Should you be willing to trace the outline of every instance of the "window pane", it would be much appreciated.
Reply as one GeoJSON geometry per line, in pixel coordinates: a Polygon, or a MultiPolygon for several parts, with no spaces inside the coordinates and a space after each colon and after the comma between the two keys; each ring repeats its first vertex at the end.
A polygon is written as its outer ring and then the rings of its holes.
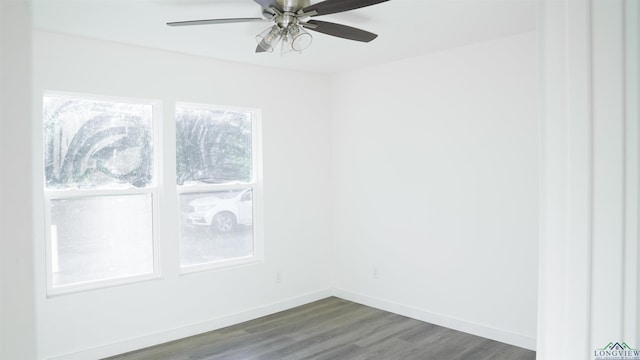
{"type": "Polygon", "coordinates": [[[251,182],[252,176],[252,150],[251,113],[230,111],[223,109],[200,107],[176,106],[177,185],[188,183],[214,183],[251,182]]]}
{"type": "Polygon", "coordinates": [[[51,242],[53,286],[59,286],[94,281],[120,278],[153,273],[152,212],[152,197],[148,194],[143,195],[103,196],[81,198],[52,200],[51,213],[51,242]]]}
{"type": "Polygon", "coordinates": [[[44,111],[44,147],[46,187],[51,189],[112,187],[146,187],[152,183],[152,104],[134,104],[76,99],[52,97],[45,97],[43,105],[44,111]]]}
{"type": "Polygon", "coordinates": [[[253,212],[252,189],[184,194],[180,195],[181,211],[180,244],[182,266],[189,266],[251,256],[253,255],[253,212]]]}

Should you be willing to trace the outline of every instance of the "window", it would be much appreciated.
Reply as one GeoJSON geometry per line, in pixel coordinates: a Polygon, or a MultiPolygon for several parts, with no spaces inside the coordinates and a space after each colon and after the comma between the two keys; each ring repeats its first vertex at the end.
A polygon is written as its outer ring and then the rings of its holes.
{"type": "Polygon", "coordinates": [[[156,113],[153,102],[120,100],[51,94],[45,94],[43,101],[43,121],[45,196],[47,207],[47,281],[49,294],[89,288],[153,277],[159,272],[154,233],[157,201],[155,141],[154,125],[156,113]]]}
{"type": "Polygon", "coordinates": [[[176,109],[176,176],[180,207],[180,256],[182,268],[188,271],[253,261],[261,258],[261,235],[259,229],[260,172],[259,167],[259,114],[257,110],[235,109],[205,105],[177,104],[176,109]]]}

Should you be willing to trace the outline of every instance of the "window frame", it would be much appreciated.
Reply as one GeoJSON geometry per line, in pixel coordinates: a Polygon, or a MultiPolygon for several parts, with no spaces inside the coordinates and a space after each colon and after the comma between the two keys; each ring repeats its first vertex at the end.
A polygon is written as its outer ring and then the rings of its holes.
{"type": "MultiPolygon", "coordinates": [[[[264,262],[264,245],[262,200],[263,188],[262,159],[262,113],[260,109],[254,108],[176,101],[174,109],[174,126],[177,126],[176,114],[179,107],[189,107],[209,109],[215,109],[245,113],[249,113],[251,117],[251,143],[252,177],[250,182],[237,182],[221,184],[202,184],[176,185],[177,202],[181,208],[181,195],[231,190],[252,189],[252,217],[253,255],[192,265],[183,265],[180,258],[178,262],[180,275],[185,275],[207,271],[264,262]]],[[[178,247],[182,246],[180,225],[178,231],[178,247]]],[[[182,212],[178,211],[178,225],[182,212]]],[[[173,156],[177,160],[177,153],[173,156]]],[[[176,151],[178,146],[176,138],[176,151]]]]}
{"type": "MultiPolygon", "coordinates": [[[[100,289],[152,280],[161,278],[161,266],[159,230],[158,228],[160,215],[159,197],[163,181],[161,176],[163,167],[162,138],[162,102],[158,100],[76,93],[56,91],[44,91],[41,97],[42,103],[46,97],[63,98],[90,101],[135,104],[150,105],[152,109],[151,123],[152,145],[152,176],[153,180],[149,186],[144,188],[126,187],[119,188],[65,189],[47,189],[44,169],[45,165],[44,146],[46,139],[43,134],[41,151],[43,155],[41,169],[44,182],[42,187],[44,199],[46,289],[47,297],[100,289]],[[54,286],[53,281],[54,275],[53,269],[54,265],[51,210],[53,201],[57,200],[76,199],[104,196],[115,196],[118,195],[126,196],[135,195],[150,195],[151,199],[152,222],[151,227],[152,240],[151,238],[153,269],[150,273],[76,283],[54,286]]],[[[40,131],[44,131],[44,108],[40,118],[40,131]]]]}

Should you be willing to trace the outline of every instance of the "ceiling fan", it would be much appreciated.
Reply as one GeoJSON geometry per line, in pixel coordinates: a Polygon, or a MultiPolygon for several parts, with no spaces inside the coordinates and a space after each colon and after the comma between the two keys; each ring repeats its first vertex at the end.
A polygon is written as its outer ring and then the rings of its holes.
{"type": "Polygon", "coordinates": [[[275,47],[282,41],[281,51],[283,55],[290,53],[299,53],[311,44],[312,37],[305,29],[314,31],[341,38],[368,43],[376,38],[376,34],[360,29],[335,23],[309,19],[314,17],[343,12],[377,4],[390,0],[326,0],[312,5],[309,0],[253,0],[262,7],[263,18],[237,18],[215,19],[169,22],[168,26],[183,26],[217,24],[251,22],[274,22],[274,24],[256,36],[257,44],[256,53],[273,52],[275,47]]]}

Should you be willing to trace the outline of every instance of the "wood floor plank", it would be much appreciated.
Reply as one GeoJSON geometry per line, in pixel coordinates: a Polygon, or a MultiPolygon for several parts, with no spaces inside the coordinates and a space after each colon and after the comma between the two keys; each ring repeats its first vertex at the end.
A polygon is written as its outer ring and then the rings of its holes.
{"type": "Polygon", "coordinates": [[[415,348],[412,343],[398,338],[392,338],[387,341],[374,344],[366,348],[366,352],[364,353],[349,359],[350,360],[364,360],[387,359],[410,359],[415,352],[420,349],[415,348]]]}
{"type": "Polygon", "coordinates": [[[305,360],[378,360],[391,359],[414,360],[535,360],[535,352],[434,325],[337,298],[332,297],[289,310],[196,336],[109,358],[108,360],[305,360]]]}

